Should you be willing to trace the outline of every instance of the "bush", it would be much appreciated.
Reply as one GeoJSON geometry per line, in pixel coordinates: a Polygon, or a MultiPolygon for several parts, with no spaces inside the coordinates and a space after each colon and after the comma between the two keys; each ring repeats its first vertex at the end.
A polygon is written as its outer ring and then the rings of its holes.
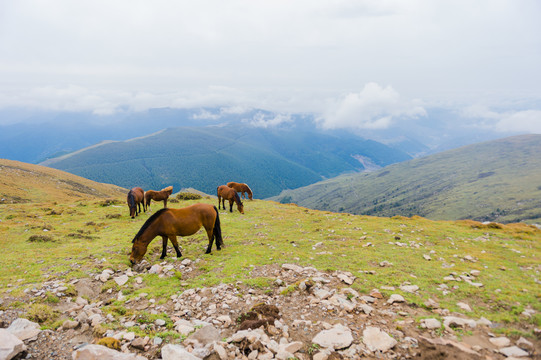
{"type": "Polygon", "coordinates": [[[54,240],[51,236],[47,235],[31,235],[27,241],[32,242],[54,242],[54,240]]]}
{"type": "Polygon", "coordinates": [[[176,197],[179,200],[198,200],[202,198],[202,196],[198,194],[194,193],[185,192],[181,192],[177,194],[176,197]]]}

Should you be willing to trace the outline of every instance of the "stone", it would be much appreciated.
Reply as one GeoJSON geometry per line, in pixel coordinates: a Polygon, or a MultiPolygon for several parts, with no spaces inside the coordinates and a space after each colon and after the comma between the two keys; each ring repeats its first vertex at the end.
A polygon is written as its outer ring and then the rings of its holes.
{"type": "Polygon", "coordinates": [[[135,348],[140,350],[144,350],[148,342],[147,342],[146,338],[145,338],[138,337],[131,341],[130,345],[135,348]]]}
{"type": "Polygon", "coordinates": [[[303,268],[297,265],[293,264],[283,264],[282,267],[282,269],[289,270],[297,273],[301,273],[303,270],[303,268]]]}
{"type": "Polygon", "coordinates": [[[183,347],[179,345],[169,344],[162,347],[161,352],[162,360],[180,360],[178,359],[187,360],[201,360],[201,359],[193,355],[189,352],[183,347]]]}
{"type": "Polygon", "coordinates": [[[179,332],[182,335],[186,336],[195,331],[195,328],[193,324],[187,320],[181,319],[175,322],[175,331],[179,332]]]}
{"type": "Polygon", "coordinates": [[[166,321],[162,319],[156,319],[154,323],[155,323],[156,326],[164,326],[166,323],[166,321]]]}
{"type": "Polygon", "coordinates": [[[373,352],[378,351],[385,352],[393,348],[397,343],[397,341],[380,329],[376,327],[368,326],[363,332],[363,342],[369,350],[373,352]]]}
{"type": "Polygon", "coordinates": [[[392,294],[390,298],[389,298],[387,302],[388,304],[392,304],[396,302],[399,303],[405,302],[405,301],[404,297],[398,294],[392,294]]]}
{"type": "Polygon", "coordinates": [[[358,306],[365,314],[370,315],[370,314],[374,309],[370,306],[366,304],[359,304],[358,306]]]}
{"type": "Polygon", "coordinates": [[[298,341],[294,341],[294,342],[286,344],[280,346],[280,348],[289,353],[293,354],[302,349],[304,345],[302,342],[298,341]]]}
{"type": "Polygon", "coordinates": [[[402,291],[410,293],[415,293],[420,288],[416,285],[404,285],[399,287],[402,291]]]}
{"type": "Polygon", "coordinates": [[[534,346],[533,343],[522,337],[520,337],[518,341],[517,340],[516,345],[522,349],[531,351],[534,350],[534,346]]]}
{"type": "Polygon", "coordinates": [[[129,279],[128,275],[120,275],[122,276],[114,277],[114,281],[120,286],[122,286],[127,283],[127,282],[129,279]]]}
{"type": "Polygon", "coordinates": [[[13,334],[5,329],[0,328],[0,359],[5,360],[9,360],[13,358],[18,354],[26,350],[26,346],[24,345],[23,341],[13,334]]]}
{"type": "Polygon", "coordinates": [[[7,328],[7,332],[8,331],[19,338],[19,339],[23,341],[36,337],[41,331],[39,324],[28,320],[23,318],[19,318],[14,320],[11,325],[7,328]]]}
{"type": "Polygon", "coordinates": [[[475,328],[477,324],[474,320],[461,318],[452,316],[446,316],[448,317],[444,317],[444,326],[449,329],[449,328],[456,327],[461,327],[463,328],[467,326],[471,328],[475,328]]]}
{"type": "Polygon", "coordinates": [[[383,295],[381,293],[378,289],[372,289],[369,294],[372,297],[379,299],[383,299],[383,295]]]}
{"type": "Polygon", "coordinates": [[[458,302],[457,305],[460,308],[465,311],[470,312],[472,311],[471,307],[467,304],[462,302],[458,302]]]}
{"type": "Polygon", "coordinates": [[[355,279],[354,277],[348,276],[344,274],[338,274],[337,276],[340,280],[348,285],[354,284],[353,283],[355,279]]]}
{"type": "Polygon", "coordinates": [[[96,345],[90,344],[76,350],[72,354],[72,359],[75,360],[147,360],[146,357],[131,353],[125,353],[114,350],[101,345],[96,345]]]}
{"type": "Polygon", "coordinates": [[[499,348],[506,347],[508,347],[511,343],[510,339],[509,339],[506,337],[496,337],[494,338],[489,338],[489,341],[493,344],[499,348]]]}
{"type": "Polygon", "coordinates": [[[213,347],[214,349],[214,350],[220,359],[221,360],[227,360],[228,358],[227,352],[223,346],[217,343],[215,343],[213,347]]]}
{"type": "Polygon", "coordinates": [[[160,274],[162,272],[163,268],[161,265],[157,264],[154,265],[153,264],[149,270],[149,273],[152,274],[160,274]]]}
{"type": "Polygon", "coordinates": [[[192,343],[194,340],[203,346],[205,346],[214,342],[220,341],[222,337],[220,332],[213,325],[207,325],[197,330],[185,340],[185,344],[192,343]]]}
{"type": "Polygon", "coordinates": [[[425,319],[421,320],[421,325],[423,328],[430,329],[437,329],[441,327],[441,322],[438,320],[434,318],[427,318],[429,319],[425,319]]]}
{"type": "Polygon", "coordinates": [[[499,352],[503,354],[507,357],[524,357],[528,356],[528,352],[527,352],[516,346],[510,346],[512,347],[507,347],[499,349],[499,352]]]}
{"type": "Polygon", "coordinates": [[[67,320],[62,324],[62,328],[66,330],[70,329],[74,329],[78,326],[79,326],[79,321],[67,320]]]}
{"type": "Polygon", "coordinates": [[[352,334],[350,329],[340,324],[337,324],[332,328],[328,330],[324,330],[319,333],[313,338],[312,342],[324,348],[338,349],[342,349],[348,347],[352,344],[353,340],[352,334]]]}
{"type": "Polygon", "coordinates": [[[319,289],[315,289],[313,293],[315,297],[321,300],[324,300],[330,297],[331,295],[332,294],[328,291],[327,290],[318,288],[319,289]]]}

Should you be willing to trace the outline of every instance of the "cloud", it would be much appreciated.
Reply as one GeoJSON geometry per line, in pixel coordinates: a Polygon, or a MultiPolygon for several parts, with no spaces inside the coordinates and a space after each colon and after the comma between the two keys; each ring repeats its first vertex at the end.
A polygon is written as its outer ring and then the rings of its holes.
{"type": "Polygon", "coordinates": [[[331,101],[328,108],[318,120],[321,126],[328,129],[341,128],[374,129],[383,129],[387,128],[400,118],[416,118],[420,116],[426,116],[426,110],[421,106],[419,101],[409,101],[402,99],[400,95],[390,86],[384,88],[376,83],[369,83],[364,86],[362,91],[358,93],[350,93],[340,100],[336,101],[331,101]]]}
{"type": "Polygon", "coordinates": [[[477,120],[477,126],[487,128],[493,129],[500,132],[511,132],[520,133],[524,132],[541,134],[541,110],[532,109],[515,111],[507,111],[499,112],[491,110],[484,106],[474,105],[464,109],[462,113],[465,117],[477,120]]]}
{"type": "Polygon", "coordinates": [[[250,125],[257,127],[267,128],[277,126],[281,124],[291,122],[292,120],[291,116],[287,114],[280,114],[269,116],[259,112],[254,115],[252,119],[248,121],[250,125]]]}

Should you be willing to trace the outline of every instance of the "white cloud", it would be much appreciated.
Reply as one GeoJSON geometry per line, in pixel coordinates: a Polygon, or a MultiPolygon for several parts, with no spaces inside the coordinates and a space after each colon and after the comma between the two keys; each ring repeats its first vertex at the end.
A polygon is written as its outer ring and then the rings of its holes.
{"type": "Polygon", "coordinates": [[[254,115],[252,119],[248,121],[252,126],[265,128],[272,127],[285,123],[291,122],[292,120],[291,116],[287,114],[279,114],[271,116],[270,117],[260,112],[259,112],[254,115]]]}
{"type": "Polygon", "coordinates": [[[415,118],[421,116],[425,116],[426,112],[419,101],[409,101],[402,99],[400,95],[390,86],[384,88],[375,83],[369,83],[364,86],[362,91],[358,93],[351,93],[347,95],[342,99],[338,101],[332,101],[327,109],[318,121],[324,128],[384,129],[389,127],[394,122],[401,118],[415,118]]]}
{"type": "Polygon", "coordinates": [[[474,105],[464,109],[462,113],[465,117],[471,118],[476,120],[478,126],[493,129],[502,132],[509,132],[522,133],[524,132],[541,134],[541,110],[531,110],[509,111],[498,112],[490,109],[485,106],[478,105],[474,105]]]}

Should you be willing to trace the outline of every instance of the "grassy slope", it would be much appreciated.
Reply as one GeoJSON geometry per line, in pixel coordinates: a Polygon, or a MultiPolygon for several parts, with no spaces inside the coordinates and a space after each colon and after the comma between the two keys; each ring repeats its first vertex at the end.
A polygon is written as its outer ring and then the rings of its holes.
{"type": "MultiPolygon", "coordinates": [[[[322,271],[348,270],[358,277],[352,287],[365,294],[384,285],[397,287],[407,282],[420,286],[418,294],[403,293],[399,290],[382,292],[388,296],[392,293],[402,293],[408,302],[420,304],[430,297],[452,311],[458,311],[456,302],[465,301],[474,308],[473,318],[483,316],[493,321],[508,323],[496,331],[512,330],[513,324],[527,321],[541,326],[540,289],[536,279],[541,261],[541,231],[526,225],[504,226],[500,229],[483,226],[479,223],[430,221],[422,218],[382,218],[325,212],[267,201],[254,200],[245,202],[245,215],[220,211],[225,249],[205,255],[206,237],[202,232],[180,240],[185,258],[200,259],[191,279],[161,278],[151,274],[142,274],[145,287],[135,291],[132,280],[121,290],[130,299],[142,291],[157,299],[165,299],[183,289],[240,281],[247,285],[264,288],[272,285],[274,279],[251,276],[253,268],[270,264],[294,263],[305,266],[313,266],[322,271]],[[449,273],[463,274],[475,269],[481,272],[477,280],[485,285],[480,289],[463,282],[448,283],[451,293],[444,297],[438,287],[449,273]],[[536,309],[539,314],[528,320],[519,315],[527,306],[536,309]],[[379,267],[381,261],[390,261],[393,266],[379,267]],[[433,260],[427,261],[422,256],[430,253],[433,260]],[[476,262],[464,260],[467,255],[475,258],[476,262]]],[[[22,296],[25,290],[47,280],[68,280],[96,275],[106,268],[121,270],[129,267],[128,257],[132,237],[151,214],[144,214],[131,221],[121,196],[117,200],[123,204],[103,206],[103,200],[73,198],[69,201],[0,205],[0,245],[4,252],[0,260],[0,297],[22,296]],[[48,235],[51,241],[29,242],[31,235],[48,235]]],[[[160,262],[161,243],[155,239],[145,257],[152,263],[160,262]]],[[[181,201],[170,206],[181,207],[197,201],[181,201]]],[[[114,292],[121,289],[109,281],[102,291],[112,287],[114,292]]],[[[166,262],[179,262],[170,252],[166,262]]],[[[215,203],[214,198],[201,201],[215,203]]]]}
{"type": "Polygon", "coordinates": [[[30,202],[34,203],[55,201],[60,202],[73,201],[74,198],[86,199],[95,198],[117,197],[121,194],[126,194],[126,190],[114,185],[99,183],[72,174],[42,166],[29,164],[12,160],[0,159],[0,204],[5,204],[23,202],[30,202]]]}
{"type": "Polygon", "coordinates": [[[392,165],[373,173],[366,173],[343,176],[295,190],[285,191],[274,199],[284,202],[293,202],[312,208],[382,216],[402,215],[407,216],[418,215],[433,219],[475,219],[481,221],[488,220],[502,222],[526,221],[531,223],[541,221],[541,148],[541,135],[526,135],[513,137],[469,146],[406,162],[392,165]]]}

